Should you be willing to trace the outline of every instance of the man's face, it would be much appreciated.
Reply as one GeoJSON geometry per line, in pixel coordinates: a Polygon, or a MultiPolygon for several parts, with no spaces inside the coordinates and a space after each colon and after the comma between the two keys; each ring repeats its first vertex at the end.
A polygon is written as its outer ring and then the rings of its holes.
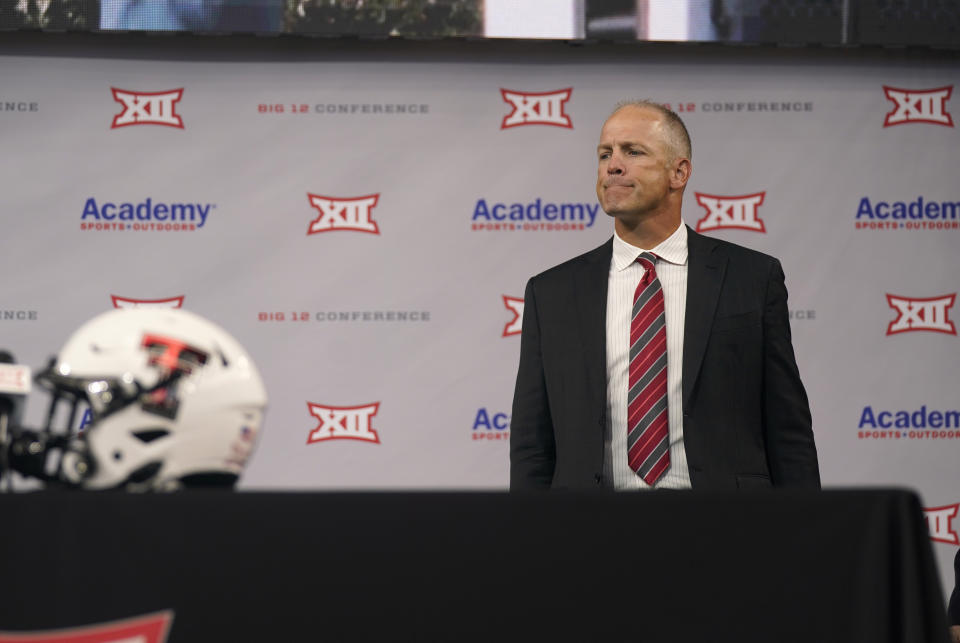
{"type": "Polygon", "coordinates": [[[598,149],[598,164],[597,195],[600,203],[606,213],[612,216],[625,215],[640,215],[657,212],[665,203],[671,188],[672,155],[667,139],[666,126],[661,115],[654,109],[631,106],[626,106],[613,114],[602,127],[598,149]]]}

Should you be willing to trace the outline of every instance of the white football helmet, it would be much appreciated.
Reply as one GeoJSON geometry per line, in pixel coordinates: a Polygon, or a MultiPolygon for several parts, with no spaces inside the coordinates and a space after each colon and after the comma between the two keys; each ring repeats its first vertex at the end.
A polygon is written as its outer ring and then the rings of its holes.
{"type": "Polygon", "coordinates": [[[240,344],[222,328],[197,315],[183,310],[163,308],[118,309],[99,315],[80,327],[68,340],[48,369],[37,376],[37,381],[51,390],[54,397],[45,432],[49,435],[57,401],[72,402],[68,433],[84,405],[90,409],[90,422],[63,452],[56,477],[61,481],[89,489],[167,490],[197,486],[232,487],[242,472],[255,444],[267,402],[266,392],[253,361],[240,344]]]}

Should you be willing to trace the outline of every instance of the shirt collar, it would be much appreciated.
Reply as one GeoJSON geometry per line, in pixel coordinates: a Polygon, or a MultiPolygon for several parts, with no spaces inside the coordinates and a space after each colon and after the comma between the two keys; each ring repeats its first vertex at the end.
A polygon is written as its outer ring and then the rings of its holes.
{"type": "Polygon", "coordinates": [[[681,222],[676,231],[655,247],[648,250],[636,247],[621,239],[615,230],[613,238],[613,263],[616,270],[621,271],[633,264],[642,252],[651,252],[656,254],[659,258],[672,264],[681,265],[686,265],[688,254],[688,238],[686,225],[681,222]]]}

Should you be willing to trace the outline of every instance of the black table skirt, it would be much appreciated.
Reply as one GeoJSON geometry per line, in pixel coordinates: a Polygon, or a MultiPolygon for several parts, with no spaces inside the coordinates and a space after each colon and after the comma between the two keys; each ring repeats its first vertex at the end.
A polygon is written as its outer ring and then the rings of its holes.
{"type": "Polygon", "coordinates": [[[823,642],[946,641],[945,604],[918,499],[909,492],[893,490],[841,490],[820,492],[761,492],[735,495],[669,491],[649,494],[351,493],[186,493],[170,495],[95,493],[40,493],[0,496],[0,633],[78,627],[162,612],[173,614],[168,641],[640,641],[823,642]]]}

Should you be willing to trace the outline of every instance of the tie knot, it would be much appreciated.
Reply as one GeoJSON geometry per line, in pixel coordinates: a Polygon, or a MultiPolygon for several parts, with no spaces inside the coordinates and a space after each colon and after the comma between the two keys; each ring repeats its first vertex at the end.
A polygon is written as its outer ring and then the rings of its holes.
{"type": "Polygon", "coordinates": [[[643,280],[645,284],[649,283],[657,277],[655,266],[658,256],[649,252],[645,252],[638,256],[636,260],[646,271],[643,280]]]}

